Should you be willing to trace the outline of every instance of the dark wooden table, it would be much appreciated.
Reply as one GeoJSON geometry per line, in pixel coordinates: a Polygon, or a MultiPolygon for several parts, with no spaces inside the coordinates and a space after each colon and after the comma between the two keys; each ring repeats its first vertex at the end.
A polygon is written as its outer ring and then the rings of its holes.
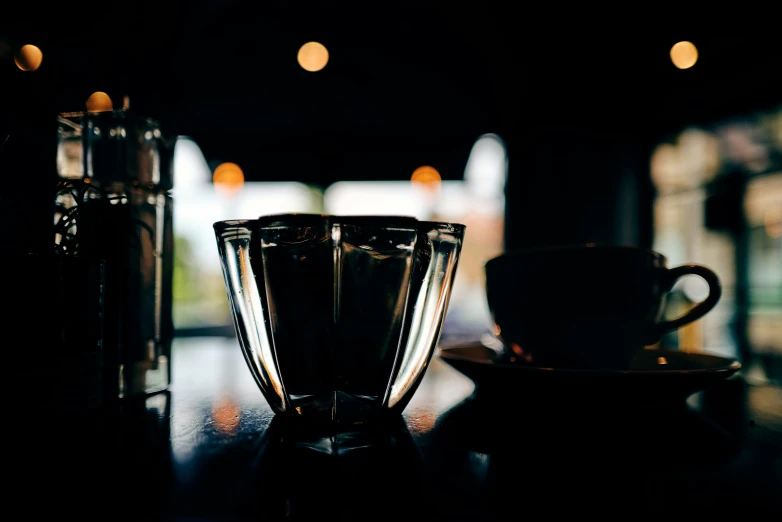
{"type": "Polygon", "coordinates": [[[644,515],[741,515],[782,521],[782,388],[750,383],[739,374],[676,405],[638,405],[619,408],[568,402],[545,405],[542,396],[481,397],[472,381],[435,356],[423,382],[398,423],[347,450],[334,452],[303,439],[272,413],[252,379],[234,338],[184,338],[175,340],[172,358],[174,383],[169,392],[124,401],[97,414],[61,418],[28,404],[26,416],[8,419],[5,430],[12,442],[6,445],[8,463],[6,509],[24,519],[217,521],[222,520],[499,520],[562,515],[633,518],[644,515]]]}

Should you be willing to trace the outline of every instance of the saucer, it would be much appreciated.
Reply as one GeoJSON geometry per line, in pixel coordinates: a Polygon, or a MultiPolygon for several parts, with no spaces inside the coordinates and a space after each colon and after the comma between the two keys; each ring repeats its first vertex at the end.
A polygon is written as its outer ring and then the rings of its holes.
{"type": "Polygon", "coordinates": [[[691,395],[723,380],[736,373],[742,367],[738,361],[713,354],[695,353],[657,349],[644,349],[628,368],[619,370],[563,369],[508,363],[500,360],[498,352],[480,343],[481,342],[440,347],[437,353],[440,358],[475,382],[477,391],[481,393],[512,393],[517,396],[521,393],[529,393],[541,398],[574,400],[579,399],[619,402],[632,401],[665,401],[686,399],[691,395]]]}

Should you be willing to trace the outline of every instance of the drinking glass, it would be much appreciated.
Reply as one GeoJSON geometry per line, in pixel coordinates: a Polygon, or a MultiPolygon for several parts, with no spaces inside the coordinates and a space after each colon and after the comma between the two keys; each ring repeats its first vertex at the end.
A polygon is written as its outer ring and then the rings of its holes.
{"type": "Polygon", "coordinates": [[[386,418],[404,409],[421,381],[439,339],[460,254],[465,227],[461,224],[421,221],[407,216],[344,216],[301,214],[282,214],[244,220],[217,221],[213,226],[237,336],[247,364],[263,395],[276,413],[304,421],[341,426],[355,426],[386,418]]]}

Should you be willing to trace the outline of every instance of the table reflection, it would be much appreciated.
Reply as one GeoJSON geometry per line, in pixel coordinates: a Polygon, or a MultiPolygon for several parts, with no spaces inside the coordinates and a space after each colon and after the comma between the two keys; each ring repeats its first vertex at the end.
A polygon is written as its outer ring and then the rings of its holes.
{"type": "Polygon", "coordinates": [[[11,468],[10,507],[22,507],[26,514],[101,520],[465,520],[518,519],[543,507],[552,514],[579,513],[610,505],[613,512],[695,513],[760,512],[777,509],[780,492],[779,388],[749,385],[743,378],[730,378],[685,400],[648,403],[624,400],[611,406],[587,400],[573,401],[573,387],[560,394],[509,393],[501,396],[477,385],[435,356],[425,379],[402,417],[372,430],[325,434],[275,417],[254,384],[236,344],[211,340],[177,345],[174,390],[108,405],[99,415],[55,417],[32,405],[28,415],[15,417],[11,427],[13,457],[20,463],[11,468]]]}
{"type": "Polygon", "coordinates": [[[383,427],[363,432],[334,433],[327,437],[322,433],[275,417],[257,445],[257,451],[240,488],[231,503],[234,509],[232,515],[243,519],[286,520],[375,520],[380,519],[415,520],[432,517],[435,500],[428,493],[432,488],[421,454],[403,420],[399,418],[383,427]]]}
{"type": "Polygon", "coordinates": [[[170,440],[171,394],[166,391],[143,397],[131,398],[105,405],[99,413],[53,418],[47,417],[45,413],[34,419],[28,419],[13,450],[21,457],[21,465],[13,468],[10,498],[26,500],[25,507],[30,514],[66,516],[72,514],[81,520],[108,519],[163,520],[172,513],[172,495],[175,479],[170,440]]]}
{"type": "Polygon", "coordinates": [[[611,503],[613,508],[663,510],[672,507],[662,491],[671,489],[670,479],[682,481],[678,487],[695,491],[688,504],[677,497],[677,507],[693,508],[714,499],[703,498],[704,484],[711,470],[736,458],[740,451],[741,435],[726,430],[687,402],[604,406],[545,401],[535,403],[519,401],[517,407],[512,407],[513,397],[503,401],[477,393],[441,417],[433,433],[432,452],[434,456],[433,467],[438,470],[437,480],[443,491],[461,491],[461,495],[450,495],[463,504],[447,506],[455,514],[471,510],[476,517],[488,513],[498,517],[517,516],[533,506],[546,505],[557,511],[579,510],[588,505],[611,503]]]}

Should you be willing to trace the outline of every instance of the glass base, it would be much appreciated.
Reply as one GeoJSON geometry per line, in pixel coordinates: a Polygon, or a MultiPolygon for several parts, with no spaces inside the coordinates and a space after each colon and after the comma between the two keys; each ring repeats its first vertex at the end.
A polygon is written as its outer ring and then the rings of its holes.
{"type": "MultiPolygon", "coordinates": [[[[353,418],[354,422],[347,422],[345,418],[340,418],[332,421],[328,418],[315,419],[310,411],[301,417],[290,415],[278,415],[273,422],[281,430],[280,438],[293,447],[321,454],[338,456],[375,447],[387,441],[397,430],[404,429],[404,422],[399,414],[376,415],[372,417],[353,418]]],[[[338,398],[343,394],[339,392],[335,394],[338,398]]]]}
{"type": "Polygon", "coordinates": [[[357,427],[381,424],[385,421],[389,413],[387,409],[382,408],[382,397],[376,397],[353,394],[341,391],[333,391],[314,395],[296,396],[290,396],[292,408],[290,415],[292,422],[303,425],[326,427],[339,431],[350,430],[357,427]]]}

